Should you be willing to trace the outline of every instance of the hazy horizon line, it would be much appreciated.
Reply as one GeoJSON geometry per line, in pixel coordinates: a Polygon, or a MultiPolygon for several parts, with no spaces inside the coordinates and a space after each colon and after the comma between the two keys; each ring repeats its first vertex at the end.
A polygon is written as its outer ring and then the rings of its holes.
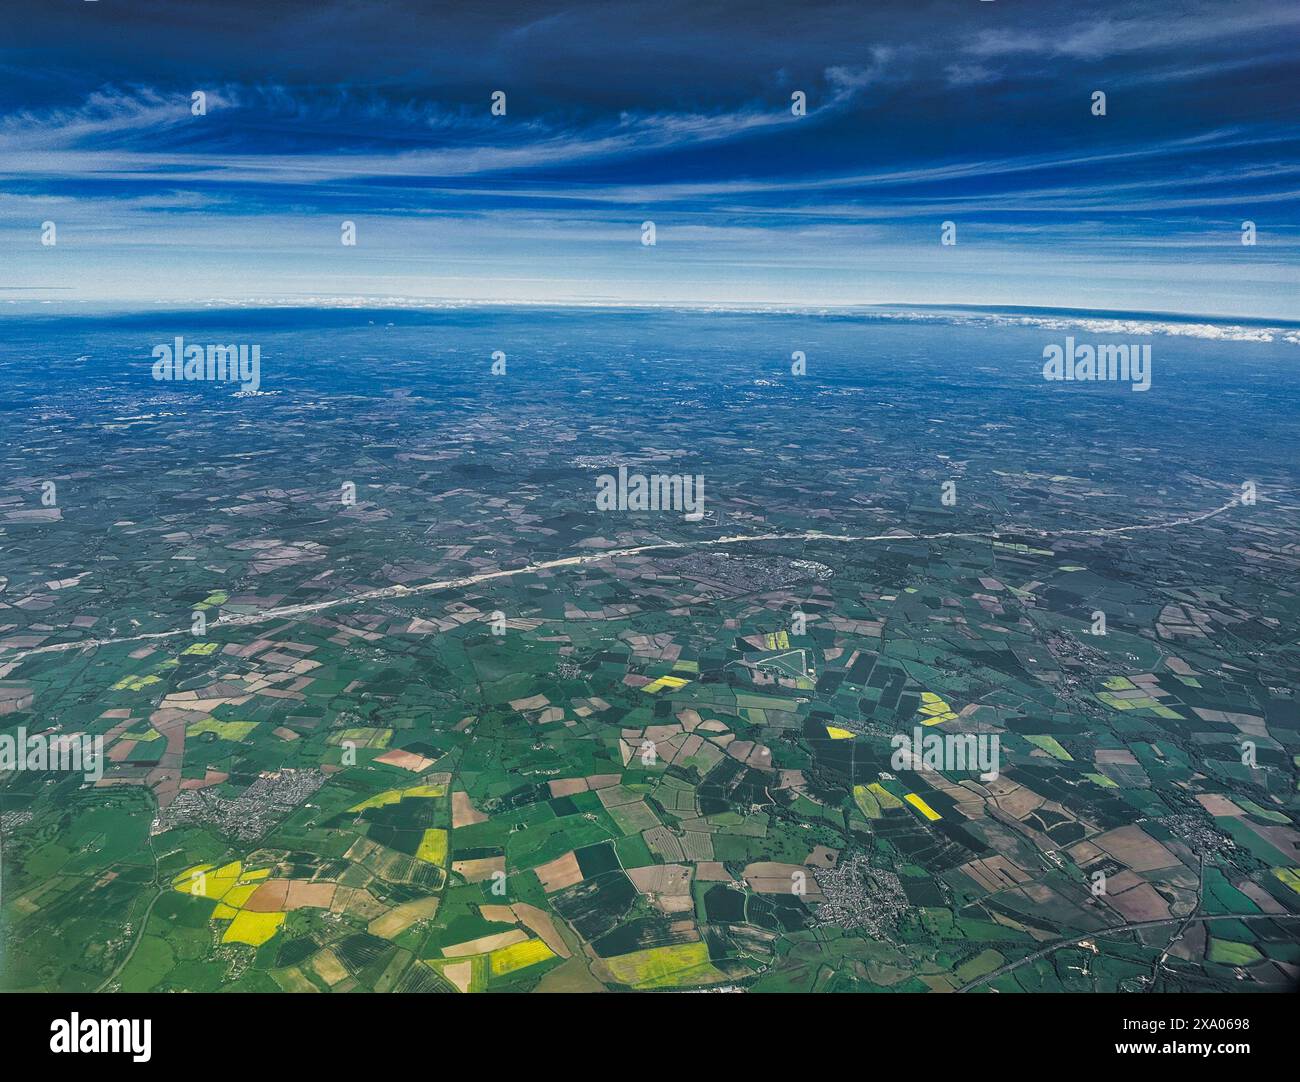
{"type": "Polygon", "coordinates": [[[160,299],[149,301],[98,299],[59,300],[0,300],[0,304],[25,308],[22,312],[0,310],[0,320],[44,314],[52,316],[130,316],[161,312],[262,311],[288,310],[401,312],[470,308],[493,309],[532,308],[544,309],[673,310],[726,313],[808,314],[861,312],[885,315],[892,313],[962,313],[1032,317],[1074,317],[1079,319],[1161,321],[1285,330],[1300,329],[1300,319],[1277,316],[1243,316],[1191,311],[1104,308],[1057,305],[1021,305],[963,302],[804,302],[697,300],[507,299],[406,297],[401,295],[360,295],[280,294],[248,298],[160,299]],[[74,305],[83,311],[69,311],[74,305]]]}

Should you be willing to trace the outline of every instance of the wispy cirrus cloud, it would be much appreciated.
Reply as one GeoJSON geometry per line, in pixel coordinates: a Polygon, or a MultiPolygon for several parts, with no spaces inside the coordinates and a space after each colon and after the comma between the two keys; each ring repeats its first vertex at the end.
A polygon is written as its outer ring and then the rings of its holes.
{"type": "MultiPolygon", "coordinates": [[[[193,118],[188,97],[149,87],[100,88],[78,106],[39,111],[25,110],[0,116],[0,175],[85,175],[124,179],[148,175],[161,180],[225,180],[299,183],[358,176],[459,176],[570,164],[723,144],[792,123],[790,112],[755,105],[728,112],[622,113],[576,125],[545,117],[507,125],[483,114],[441,110],[434,105],[360,97],[345,90],[330,96],[295,99],[285,87],[223,87],[207,92],[207,117],[193,118]],[[183,133],[172,149],[160,149],[158,139],[183,133]],[[304,148],[285,154],[282,135],[304,148]],[[373,125],[384,124],[383,138],[376,138],[373,125]],[[246,133],[235,138],[239,124],[246,125],[246,133]],[[202,123],[213,126],[210,136],[201,130],[202,123]]],[[[838,72],[830,79],[835,92],[828,103],[811,105],[813,117],[841,105],[868,82],[861,74],[838,72]]]]}
{"type": "Polygon", "coordinates": [[[1203,5],[1197,14],[1180,5],[1172,11],[1148,10],[1137,16],[1096,14],[1091,17],[1078,17],[1049,30],[1021,26],[981,30],[964,50],[973,57],[1068,58],[1099,60],[1136,54],[1154,54],[1171,50],[1187,50],[1209,45],[1218,46],[1241,40],[1257,47],[1266,45],[1271,34],[1300,30],[1300,10],[1293,3],[1235,4],[1230,13],[1219,4],[1203,5]]]}
{"type": "Polygon", "coordinates": [[[170,267],[191,247],[205,262],[174,277],[175,288],[199,292],[243,284],[300,288],[315,275],[337,275],[340,290],[397,278],[446,284],[450,268],[486,292],[494,281],[587,280],[592,290],[832,290],[850,295],[869,287],[856,268],[874,267],[873,290],[897,280],[944,294],[965,279],[986,290],[992,274],[1032,292],[1069,274],[1081,291],[1085,266],[1180,282],[1173,259],[1199,259],[1198,288],[1234,289],[1235,302],[1178,301],[1225,312],[1255,291],[1277,305],[1275,266],[1294,257],[1300,204],[1294,96],[1286,78],[1299,13],[1273,0],[1242,0],[1227,17],[1219,5],[1155,0],[1140,10],[1105,1],[1041,0],[1030,12],[1013,5],[924,0],[879,7],[829,0],[795,10],[707,8],[681,0],[539,9],[506,3],[486,12],[440,9],[412,0],[370,6],[323,0],[274,20],[250,19],[251,0],[195,0],[170,22],[166,49],[145,10],[77,13],[35,4],[0,53],[0,243],[26,272],[54,285],[79,274],[89,290],[158,281],[149,256],[170,267]],[[1242,258],[1237,233],[1243,219],[1257,219],[1270,254],[1242,258]],[[46,218],[60,222],[60,248],[40,250],[34,227],[46,218]],[[358,220],[363,240],[353,252],[338,246],[338,221],[358,220]],[[660,224],[660,245],[643,250],[636,226],[648,217],[660,224]],[[939,223],[957,222],[961,243],[939,247],[939,223]],[[510,99],[506,116],[491,115],[488,94],[500,88],[510,99]],[[1111,95],[1105,118],[1088,109],[1095,88],[1111,95]],[[207,115],[191,115],[190,94],[207,93],[207,115]],[[807,116],[791,114],[793,91],[806,93],[807,116]]]}

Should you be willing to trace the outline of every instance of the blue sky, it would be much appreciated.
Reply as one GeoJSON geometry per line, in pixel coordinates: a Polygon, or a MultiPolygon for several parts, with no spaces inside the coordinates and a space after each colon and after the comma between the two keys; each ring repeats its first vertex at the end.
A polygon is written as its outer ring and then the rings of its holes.
{"type": "Polygon", "coordinates": [[[410,2],[159,3],[119,0],[7,0],[0,83],[0,303],[105,301],[124,304],[393,297],[490,301],[683,302],[817,304],[1021,304],[1300,319],[1300,171],[1297,96],[1300,8],[1289,0],[1137,4],[1002,0],[851,4],[644,3],[452,5],[410,2]],[[357,246],[339,244],[342,220],[357,222],[357,246]],[[192,91],[207,93],[207,116],[191,116],[192,91]],[[957,245],[940,245],[941,222],[956,222],[957,245]],[[1241,245],[1241,222],[1257,223],[1258,244],[1241,245]],[[1090,114],[1093,91],[1107,93],[1107,116],[1090,114]],[[791,116],[792,92],[807,94],[807,116],[791,116]],[[56,222],[57,245],[41,245],[41,222],[56,222]],[[656,246],[641,245],[642,221],[656,222],[656,246]],[[489,113],[494,90],[506,92],[506,116],[489,113]]]}

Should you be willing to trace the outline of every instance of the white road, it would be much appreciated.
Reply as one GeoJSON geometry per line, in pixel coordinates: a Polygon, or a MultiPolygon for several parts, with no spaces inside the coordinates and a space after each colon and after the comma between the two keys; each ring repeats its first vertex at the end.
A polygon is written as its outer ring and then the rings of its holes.
{"type": "MultiPolygon", "coordinates": [[[[1221,514],[1239,505],[1238,497],[1219,507],[1176,519],[1117,527],[1070,529],[1050,531],[1019,527],[990,531],[950,532],[919,534],[902,531],[870,535],[831,534],[818,531],[737,535],[691,541],[665,542],[602,551],[544,561],[518,568],[493,571],[452,579],[429,582],[410,587],[397,585],[312,603],[265,609],[255,613],[224,615],[211,622],[210,627],[256,624],[317,613],[338,607],[475,585],[480,583],[540,571],[601,562],[658,551],[700,548],[768,541],[811,541],[851,543],[903,541],[978,540],[999,541],[1009,536],[1048,539],[1071,536],[1091,537],[1118,536],[1197,524],[1221,514]]],[[[34,655],[95,648],[101,646],[166,639],[193,634],[189,627],[166,631],[54,644],[0,653],[0,663],[10,663],[34,655]]]]}

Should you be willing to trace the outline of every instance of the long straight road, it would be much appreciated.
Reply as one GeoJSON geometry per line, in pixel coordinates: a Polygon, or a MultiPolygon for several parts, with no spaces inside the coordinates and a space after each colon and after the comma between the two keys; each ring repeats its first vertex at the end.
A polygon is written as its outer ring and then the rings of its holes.
{"type": "MultiPolygon", "coordinates": [[[[1020,527],[1008,527],[993,531],[945,532],[922,534],[894,530],[888,533],[868,535],[834,534],[817,531],[737,535],[687,541],[661,542],[559,558],[518,567],[410,586],[396,585],[311,603],[265,609],[255,613],[219,616],[210,627],[257,624],[317,613],[342,606],[458,588],[539,571],[584,565],[660,551],[680,550],[759,542],[784,541],[858,543],[953,540],[976,540],[999,541],[1009,537],[1032,537],[1045,540],[1060,537],[1096,537],[1119,536],[1197,524],[1221,514],[1240,504],[1237,497],[1220,507],[1177,519],[1115,527],[1068,529],[1050,531],[1020,527]]],[[[13,662],[34,655],[92,648],[100,646],[165,639],[193,634],[189,627],[166,631],[52,644],[0,654],[0,662],[13,662]]]]}

